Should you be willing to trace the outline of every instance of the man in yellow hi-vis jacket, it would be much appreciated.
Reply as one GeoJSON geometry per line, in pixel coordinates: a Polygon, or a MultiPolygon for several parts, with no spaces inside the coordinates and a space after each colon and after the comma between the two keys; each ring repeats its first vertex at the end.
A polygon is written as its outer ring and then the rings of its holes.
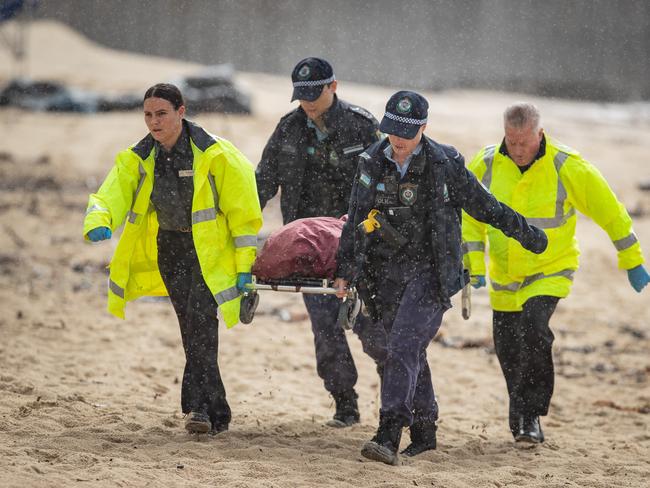
{"type": "Polygon", "coordinates": [[[549,321],[560,298],[568,297],[579,254],[575,235],[576,209],[593,219],[608,235],[618,252],[619,267],[627,270],[630,283],[638,293],[650,282],[650,277],[643,266],[644,258],[629,215],[598,170],[576,152],[546,136],[541,126],[539,110],[530,103],[517,103],[507,108],[504,114],[505,137],[501,144],[485,147],[475,157],[468,168],[498,199],[524,215],[529,223],[544,229],[549,241],[547,251],[538,255],[527,252],[516,241],[509,239],[499,231],[463,213],[463,238],[465,249],[465,264],[470,270],[474,288],[485,286],[485,244],[487,239],[489,247],[490,298],[493,311],[493,335],[496,351],[506,382],[510,400],[509,417],[510,429],[517,442],[539,443],[545,440],[538,417],[547,414],[553,390],[554,376],[552,352],[553,334],[549,327],[549,321]]]}
{"type": "Polygon", "coordinates": [[[250,271],[256,256],[257,233],[262,225],[262,215],[258,200],[254,171],[250,162],[228,141],[208,134],[204,129],[184,119],[185,108],[182,95],[175,85],[157,84],[148,89],[144,97],[144,115],[149,134],[139,142],[118,154],[115,164],[97,192],[90,196],[83,231],[85,238],[91,241],[107,240],[124,222],[124,229],[111,262],[108,295],[108,311],[123,319],[126,302],[144,296],[169,296],[178,317],[186,359],[181,398],[182,410],[186,415],[185,427],[189,432],[227,431],[231,416],[217,362],[218,342],[218,310],[229,328],[239,321],[241,293],[251,278],[250,271]]]}

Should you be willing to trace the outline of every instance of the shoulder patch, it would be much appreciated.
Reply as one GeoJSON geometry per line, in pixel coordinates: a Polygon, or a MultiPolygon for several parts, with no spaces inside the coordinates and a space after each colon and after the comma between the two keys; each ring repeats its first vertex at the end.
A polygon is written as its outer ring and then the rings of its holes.
{"type": "Polygon", "coordinates": [[[367,188],[369,188],[371,184],[372,180],[371,178],[366,172],[362,171],[359,178],[359,182],[364,186],[367,188]]]}

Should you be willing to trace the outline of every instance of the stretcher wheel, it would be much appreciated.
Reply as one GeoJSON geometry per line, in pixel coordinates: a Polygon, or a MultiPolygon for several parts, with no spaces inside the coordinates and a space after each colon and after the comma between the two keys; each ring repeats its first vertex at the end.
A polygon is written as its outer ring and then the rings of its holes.
{"type": "Polygon", "coordinates": [[[340,303],[338,317],[338,325],[345,330],[351,330],[354,324],[361,307],[361,301],[355,291],[354,297],[347,297],[345,301],[340,303]]]}
{"type": "Polygon", "coordinates": [[[250,324],[254,317],[255,312],[259,303],[259,294],[254,290],[247,292],[243,294],[241,298],[240,311],[240,322],[244,324],[250,324]]]}

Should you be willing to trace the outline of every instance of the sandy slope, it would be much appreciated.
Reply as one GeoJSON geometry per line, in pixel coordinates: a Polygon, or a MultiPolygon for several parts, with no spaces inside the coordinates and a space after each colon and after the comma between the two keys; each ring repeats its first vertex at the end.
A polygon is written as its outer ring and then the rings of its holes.
{"type": "MultiPolygon", "coordinates": [[[[506,391],[496,360],[489,347],[461,348],[435,343],[428,349],[441,410],[439,448],[395,468],[365,461],[359,454],[360,445],[372,435],[376,424],[378,382],[373,367],[354,336],[349,338],[360,373],[358,385],[363,423],[347,430],[332,430],[322,425],[334,409],[316,374],[311,331],[299,295],[265,294],[255,324],[221,332],[220,362],[234,415],[229,433],[198,441],[184,433],[178,406],[183,355],[176,320],[169,304],[144,301],[129,305],[126,322],[111,317],[105,311],[105,268],[116,242],[87,246],[79,236],[87,196],[108,171],[117,151],[145,134],[140,113],[93,116],[35,114],[3,109],[0,113],[0,447],[0,486],[297,486],[592,487],[647,486],[650,454],[650,322],[650,294],[636,295],[616,266],[615,251],[604,232],[583,217],[578,225],[583,258],[572,296],[563,302],[555,316],[557,383],[551,412],[544,422],[548,442],[534,450],[514,449],[506,425],[506,391]]],[[[650,117],[647,105],[608,105],[536,99],[544,113],[546,131],[578,149],[599,167],[628,207],[646,211],[634,225],[641,240],[650,250],[650,195],[636,190],[638,180],[650,178],[648,167],[650,117]]],[[[115,52],[100,48],[58,24],[42,22],[33,27],[28,73],[98,90],[143,92],[149,85],[195,69],[196,65],[115,52]]],[[[432,108],[428,134],[471,155],[483,145],[500,141],[500,113],[516,95],[481,92],[428,93],[432,108]]],[[[197,122],[236,143],[255,163],[278,118],[290,108],[288,79],[256,74],[240,74],[240,82],[254,95],[255,117],[200,116],[197,122]]],[[[489,342],[490,315],[485,292],[475,294],[473,317],[465,323],[456,308],[448,313],[443,330],[448,343],[489,342]]],[[[340,83],[340,95],[379,114],[392,89],[340,83]]],[[[280,226],[277,200],[265,212],[265,232],[280,226]]],[[[5,52],[0,53],[0,82],[11,74],[5,52]]]]}

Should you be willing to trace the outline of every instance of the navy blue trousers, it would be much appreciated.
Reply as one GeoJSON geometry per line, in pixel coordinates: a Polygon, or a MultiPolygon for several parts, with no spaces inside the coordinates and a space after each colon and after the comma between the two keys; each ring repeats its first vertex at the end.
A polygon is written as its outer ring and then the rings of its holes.
{"type": "Polygon", "coordinates": [[[403,418],[405,426],[417,421],[435,421],[438,417],[438,407],[431,379],[431,375],[426,354],[426,349],[438,331],[446,308],[436,302],[431,269],[425,271],[399,277],[385,276],[377,282],[376,302],[379,310],[379,323],[374,323],[367,317],[357,322],[355,329],[361,340],[364,351],[375,360],[382,378],[381,399],[381,414],[403,418]]]}
{"type": "Polygon", "coordinates": [[[358,377],[356,368],[346,339],[345,332],[337,322],[339,306],[341,302],[335,295],[313,295],[303,294],[303,299],[310,317],[314,341],[318,376],[323,380],[326,390],[335,396],[340,393],[353,389],[358,377]]]}

